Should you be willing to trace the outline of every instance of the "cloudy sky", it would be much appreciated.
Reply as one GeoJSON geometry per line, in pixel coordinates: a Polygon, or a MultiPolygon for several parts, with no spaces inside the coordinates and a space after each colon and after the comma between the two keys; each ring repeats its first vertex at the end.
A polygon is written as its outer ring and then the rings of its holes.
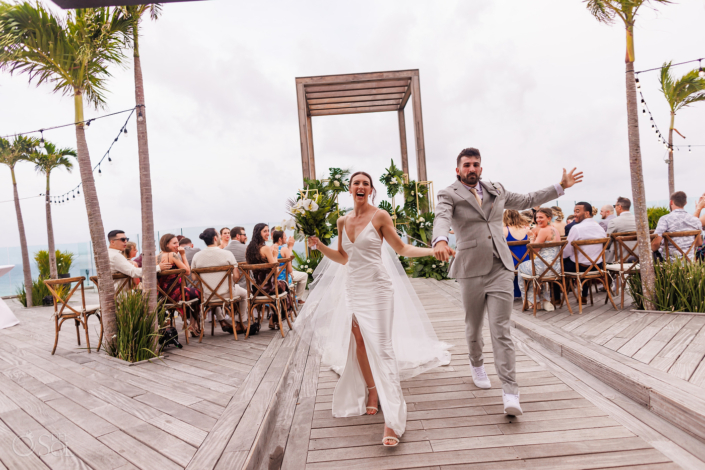
{"type": "MultiPolygon", "coordinates": [[[[141,45],[149,123],[156,228],[162,232],[196,226],[227,226],[282,220],[285,200],[295,194],[301,180],[295,77],[419,68],[429,175],[437,190],[453,182],[455,157],[463,147],[476,146],[483,152],[484,176],[518,192],[534,190],[559,181],[561,168],[577,166],[585,172],[585,183],[571,190],[561,203],[570,206],[576,199],[603,202],[631,195],[628,164],[624,72],[624,27],[603,25],[594,20],[580,0],[503,1],[356,1],[250,2],[215,0],[165,6],[161,20],[144,23],[141,45]]],[[[392,158],[400,164],[396,113],[313,117],[314,142],[319,177],[333,166],[367,171],[378,177],[392,158]]],[[[636,29],[637,71],[704,56],[702,32],[705,13],[704,0],[689,0],[651,10],[644,8],[636,29]]],[[[30,86],[25,75],[0,74],[0,136],[73,121],[73,100],[53,94],[50,86],[30,86]]],[[[105,168],[97,183],[105,230],[119,227],[130,233],[140,232],[139,189],[134,120],[111,153],[113,163],[105,168]]],[[[658,145],[646,119],[642,119],[642,144],[647,200],[666,200],[668,190],[663,146],[658,145]]],[[[704,193],[705,146],[676,154],[676,185],[691,196],[704,193]]],[[[56,242],[63,243],[89,240],[85,208],[82,201],[54,208],[56,242]]],[[[106,110],[87,110],[87,118],[134,107],[133,71],[114,66],[106,110]]],[[[12,196],[9,169],[2,167],[0,179],[0,246],[19,245],[12,196]]],[[[125,120],[125,114],[94,122],[87,134],[93,162],[100,160],[125,120]]],[[[675,125],[687,139],[676,143],[704,144],[705,104],[680,112],[675,125]]],[[[30,245],[46,243],[43,199],[36,197],[21,202],[30,245]]],[[[668,108],[659,91],[657,72],[642,74],[643,92],[661,130],[668,129],[668,108]]],[[[43,191],[44,181],[27,163],[17,167],[20,197],[32,197],[43,191]]],[[[74,187],[79,181],[77,169],[71,174],[58,170],[51,179],[54,195],[74,187]]],[[[45,137],[61,146],[75,146],[75,132],[70,128],[45,133],[45,137]]],[[[416,175],[411,131],[409,141],[412,179],[416,175]]],[[[680,75],[692,64],[674,69],[680,75]]]]}

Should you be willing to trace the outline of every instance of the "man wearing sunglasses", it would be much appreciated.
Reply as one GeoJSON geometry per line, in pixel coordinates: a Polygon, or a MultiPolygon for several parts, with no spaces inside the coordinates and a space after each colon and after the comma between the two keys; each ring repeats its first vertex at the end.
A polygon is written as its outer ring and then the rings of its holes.
{"type": "MultiPolygon", "coordinates": [[[[124,231],[120,230],[114,230],[108,233],[109,249],[109,256],[111,267],[111,272],[114,274],[118,272],[134,278],[142,278],[142,269],[138,267],[126,257],[124,253],[129,239],[125,235],[124,231]]],[[[157,272],[168,269],[171,265],[165,256],[163,262],[157,265],[157,272]]]]}

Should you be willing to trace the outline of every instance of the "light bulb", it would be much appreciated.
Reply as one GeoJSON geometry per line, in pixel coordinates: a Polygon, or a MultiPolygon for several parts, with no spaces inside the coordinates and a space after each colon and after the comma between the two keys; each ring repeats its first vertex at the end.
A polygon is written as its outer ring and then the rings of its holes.
{"type": "Polygon", "coordinates": [[[705,70],[701,67],[698,73],[698,76],[701,78],[705,78],[705,70]]]}
{"type": "Polygon", "coordinates": [[[123,128],[123,133],[125,134],[129,133],[128,132],[126,128],[123,128]]]}
{"type": "Polygon", "coordinates": [[[100,177],[102,175],[102,171],[100,167],[100,165],[98,171],[100,177]]]}
{"type": "Polygon", "coordinates": [[[144,120],[144,118],[142,113],[141,110],[138,114],[138,118],[136,119],[140,122],[143,122],[144,120]]]}
{"type": "Polygon", "coordinates": [[[689,145],[688,152],[691,153],[692,153],[692,150],[689,145]]]}
{"type": "Polygon", "coordinates": [[[45,142],[43,138],[43,136],[40,140],[39,146],[40,148],[44,148],[45,146],[45,142]]]}
{"type": "Polygon", "coordinates": [[[90,120],[86,122],[86,126],[89,127],[91,125],[91,121],[90,120]]]}
{"type": "Polygon", "coordinates": [[[111,163],[112,163],[112,160],[110,156],[108,156],[108,162],[111,163]]]}

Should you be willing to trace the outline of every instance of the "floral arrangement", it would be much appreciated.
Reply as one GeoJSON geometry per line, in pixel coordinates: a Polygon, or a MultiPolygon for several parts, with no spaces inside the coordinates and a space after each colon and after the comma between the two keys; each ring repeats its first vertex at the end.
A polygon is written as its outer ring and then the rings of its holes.
{"type": "Polygon", "coordinates": [[[437,280],[444,280],[448,278],[449,263],[438,260],[432,256],[431,256],[414,259],[412,266],[412,276],[415,278],[423,277],[424,278],[433,278],[437,280]]]}
{"type": "Polygon", "coordinates": [[[308,277],[308,281],[307,284],[313,281],[313,273],[323,258],[322,254],[318,250],[313,250],[307,258],[305,253],[300,253],[293,251],[294,261],[292,264],[294,270],[307,273],[308,277]]]}
{"type": "Polygon", "coordinates": [[[389,168],[386,169],[384,174],[380,177],[380,181],[386,186],[388,197],[393,197],[402,190],[404,183],[404,174],[402,170],[397,167],[391,159],[391,164],[389,168]]]}
{"type": "Polygon", "coordinates": [[[396,224],[403,224],[407,223],[407,219],[404,211],[400,205],[395,208],[387,201],[382,200],[378,205],[379,209],[386,211],[396,222],[396,224]]]}
{"type": "Polygon", "coordinates": [[[349,185],[349,178],[350,171],[346,169],[334,168],[330,168],[330,175],[326,185],[324,189],[333,193],[336,194],[348,191],[349,185]]]}
{"type": "Polygon", "coordinates": [[[425,212],[409,219],[406,231],[414,244],[424,246],[429,246],[432,239],[433,225],[435,214],[431,212],[425,212]]]}
{"type": "Polygon", "coordinates": [[[428,187],[425,185],[417,185],[416,181],[413,180],[408,183],[403,185],[404,197],[404,208],[408,216],[411,216],[411,213],[424,212],[428,210],[428,187]],[[418,201],[422,208],[417,207],[417,190],[418,192],[418,201]]]}

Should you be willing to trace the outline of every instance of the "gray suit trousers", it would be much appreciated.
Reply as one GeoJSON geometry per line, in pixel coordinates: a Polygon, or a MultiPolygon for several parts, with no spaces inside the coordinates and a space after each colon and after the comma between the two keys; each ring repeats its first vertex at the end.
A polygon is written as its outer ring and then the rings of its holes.
{"type": "Polygon", "coordinates": [[[506,268],[500,259],[493,257],[493,264],[490,273],[484,276],[456,279],[459,284],[466,315],[466,336],[468,344],[470,361],[473,367],[478,367],[484,364],[483,351],[483,323],[485,310],[487,311],[496,371],[502,383],[503,391],[508,394],[519,394],[519,389],[516,382],[515,359],[515,350],[510,331],[510,320],[513,303],[513,284],[514,274],[506,268]]]}

